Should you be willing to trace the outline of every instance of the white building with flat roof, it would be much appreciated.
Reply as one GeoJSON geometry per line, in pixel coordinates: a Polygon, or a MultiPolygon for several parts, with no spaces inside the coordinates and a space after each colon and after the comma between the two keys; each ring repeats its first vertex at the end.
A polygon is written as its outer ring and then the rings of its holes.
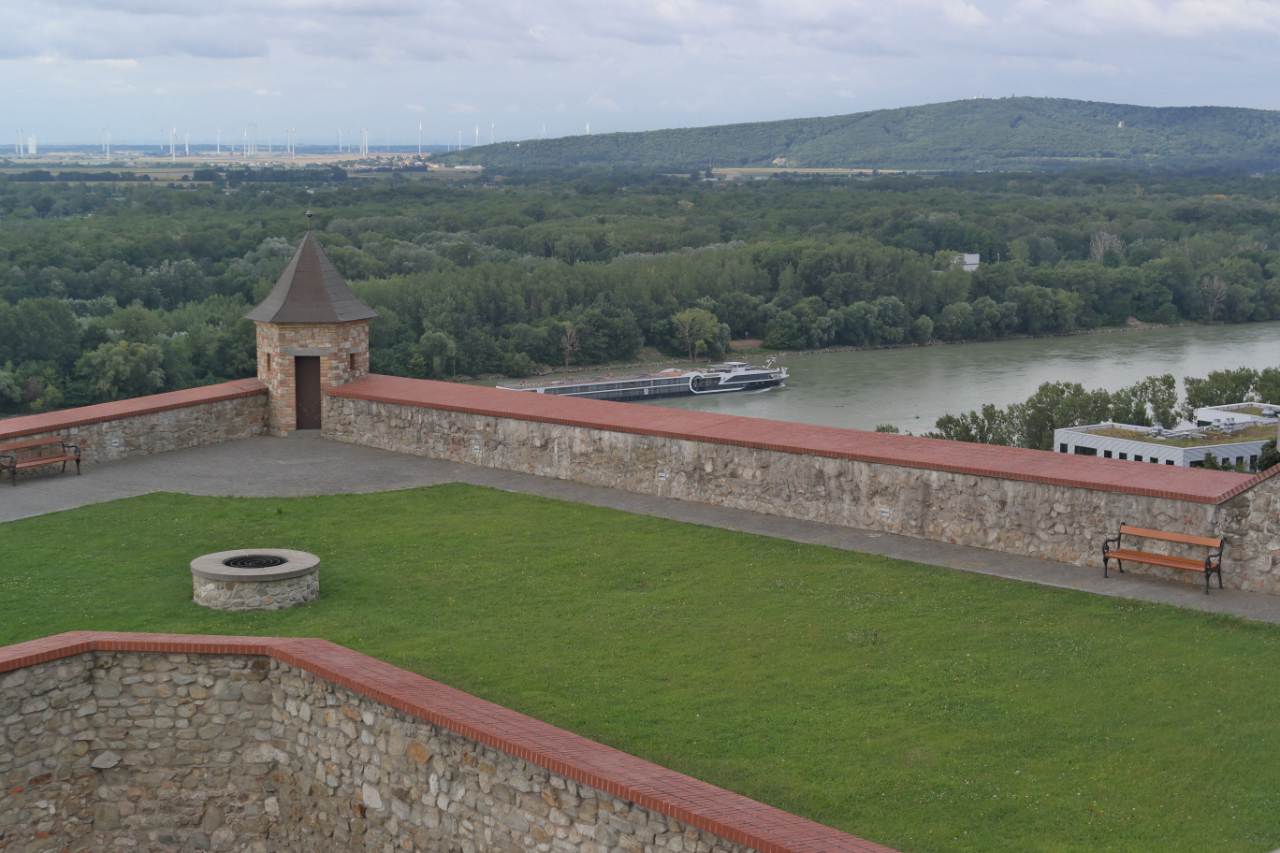
{"type": "MultiPolygon", "coordinates": [[[[1194,468],[1203,466],[1207,456],[1212,455],[1219,464],[1230,465],[1245,471],[1256,471],[1263,445],[1277,438],[1277,417],[1251,416],[1246,420],[1235,420],[1231,411],[1217,419],[1204,408],[1197,411],[1197,424],[1168,429],[1110,422],[1056,429],[1054,436],[1055,451],[1062,453],[1152,464],[1160,464],[1194,468]],[[1206,412],[1206,423],[1201,423],[1200,412],[1206,412]]],[[[1237,404],[1242,406],[1275,409],[1265,404],[1237,404]]],[[[1208,407],[1214,410],[1223,410],[1231,407],[1208,407]]]]}
{"type": "Polygon", "coordinates": [[[1198,408],[1194,410],[1193,419],[1197,426],[1204,427],[1215,425],[1239,425],[1265,423],[1276,424],[1280,419],[1280,405],[1265,403],[1248,402],[1198,408]]]}

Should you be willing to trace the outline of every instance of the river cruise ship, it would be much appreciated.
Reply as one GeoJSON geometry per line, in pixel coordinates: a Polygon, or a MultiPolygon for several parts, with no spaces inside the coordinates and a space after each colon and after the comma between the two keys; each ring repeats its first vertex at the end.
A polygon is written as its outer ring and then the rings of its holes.
{"type": "Polygon", "coordinates": [[[674,396],[716,394],[759,390],[783,385],[789,374],[786,367],[775,366],[771,358],[764,366],[757,366],[744,362],[727,362],[696,370],[671,369],[648,375],[614,379],[609,378],[586,381],[566,381],[540,386],[508,385],[499,388],[550,395],[582,397],[605,400],[623,401],[674,396]]]}

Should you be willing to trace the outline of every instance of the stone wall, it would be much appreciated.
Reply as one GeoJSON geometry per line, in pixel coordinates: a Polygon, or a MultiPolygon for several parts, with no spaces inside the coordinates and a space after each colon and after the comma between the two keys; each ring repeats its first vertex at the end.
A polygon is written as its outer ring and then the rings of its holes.
{"type": "Polygon", "coordinates": [[[425,851],[518,851],[555,850],[570,853],[607,853],[611,851],[680,850],[707,853],[745,853],[749,849],[604,793],[441,728],[423,722],[292,667],[280,666],[275,673],[284,773],[278,774],[280,819],[290,846],[274,848],[298,851],[414,849],[425,851]]]}
{"type": "Polygon", "coordinates": [[[100,463],[124,458],[221,443],[265,433],[265,396],[258,396],[222,401],[74,427],[52,433],[64,436],[66,441],[80,446],[83,463],[100,463]]]}
{"type": "Polygon", "coordinates": [[[802,849],[885,853],[882,847],[691,779],[323,641],[77,633],[0,649],[0,850],[296,851],[300,853],[358,850],[505,851],[742,853],[802,849]]]}
{"type": "MultiPolygon", "coordinates": [[[[264,390],[252,379],[253,386],[248,393],[234,395],[221,391],[227,386],[216,386],[86,407],[0,421],[0,443],[57,435],[81,448],[83,462],[89,464],[213,444],[264,434],[266,430],[267,398],[264,390]],[[181,403],[171,404],[170,398],[177,398],[181,403]]],[[[226,384],[239,388],[246,385],[240,382],[226,384]]]]}
{"type": "Polygon", "coordinates": [[[269,391],[269,429],[273,435],[285,435],[296,428],[296,386],[294,357],[299,356],[316,356],[320,358],[321,391],[342,385],[367,374],[369,369],[369,324],[367,320],[336,324],[280,324],[256,322],[258,375],[269,391]]]}
{"type": "Polygon", "coordinates": [[[235,611],[284,609],[312,601],[319,596],[320,587],[318,571],[277,580],[262,581],[209,579],[193,575],[193,602],[212,609],[235,611]]]}
{"type": "Polygon", "coordinates": [[[0,674],[0,785],[6,793],[0,804],[0,850],[105,850],[125,848],[151,850],[268,850],[272,823],[270,792],[275,758],[269,661],[262,657],[91,653],[0,674]]]}
{"type": "MultiPolygon", "coordinates": [[[[1277,515],[1280,478],[1273,477],[1224,502],[1215,503],[1008,478],[692,440],[333,395],[327,402],[325,436],[388,450],[571,480],[583,483],[858,528],[883,531],[1099,567],[1101,542],[1122,523],[1206,534],[1219,530],[1230,538],[1222,576],[1225,586],[1280,594],[1280,572],[1271,557],[1280,544],[1277,515]]],[[[1131,570],[1166,576],[1189,583],[1203,583],[1202,575],[1130,565],[1131,570]]]]}

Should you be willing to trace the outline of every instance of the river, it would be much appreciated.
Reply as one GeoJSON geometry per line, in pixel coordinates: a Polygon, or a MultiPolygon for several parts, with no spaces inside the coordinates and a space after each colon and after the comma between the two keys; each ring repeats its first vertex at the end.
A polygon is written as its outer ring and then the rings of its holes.
{"type": "Polygon", "coordinates": [[[1113,390],[1153,374],[1172,373],[1179,379],[1223,368],[1280,366],[1280,322],[1239,325],[1177,327],[1122,330],[1085,335],[893,349],[786,354],[780,361],[792,371],[787,387],[760,392],[664,399],[647,404],[863,429],[886,423],[917,434],[931,430],[940,415],[976,409],[985,403],[1004,405],[1026,399],[1043,382],[1066,380],[1113,390]]]}

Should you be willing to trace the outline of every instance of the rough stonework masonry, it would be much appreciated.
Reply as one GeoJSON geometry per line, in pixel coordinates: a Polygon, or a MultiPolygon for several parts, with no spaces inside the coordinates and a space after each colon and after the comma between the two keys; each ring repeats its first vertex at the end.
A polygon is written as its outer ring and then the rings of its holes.
{"type": "MultiPolygon", "coordinates": [[[[1123,522],[1162,529],[1227,535],[1224,583],[1231,587],[1280,594],[1280,478],[1149,465],[1134,479],[1131,463],[981,445],[880,434],[620,403],[558,398],[446,383],[375,376],[333,391],[327,405],[325,436],[395,451],[863,529],[883,531],[1100,567],[1100,543],[1123,522]]],[[[1162,574],[1182,582],[1203,582],[1188,573],[1133,566],[1133,571],[1162,574]]]]}
{"type": "Polygon", "coordinates": [[[296,400],[297,396],[296,358],[310,356],[320,358],[320,393],[366,375],[369,368],[369,326],[367,320],[349,323],[327,324],[294,324],[256,323],[258,375],[268,391],[268,432],[281,437],[295,430],[297,422],[296,400]]]}
{"type": "Polygon", "coordinates": [[[704,783],[324,641],[76,632],[0,649],[0,850],[118,849],[288,852],[413,849],[427,851],[563,851],[569,853],[808,851],[881,851],[885,848],[704,783]]]}
{"type": "Polygon", "coordinates": [[[313,554],[292,549],[238,549],[199,556],[190,563],[193,586],[193,602],[212,609],[237,611],[256,610],[277,610],[304,604],[317,598],[320,592],[319,559],[313,554]],[[279,564],[263,566],[252,561],[247,565],[235,565],[227,561],[264,556],[280,560],[279,564]]]}
{"type": "Polygon", "coordinates": [[[269,389],[269,431],[275,435],[284,435],[298,428],[319,428],[319,424],[308,424],[299,419],[298,400],[312,400],[318,417],[322,412],[323,393],[369,373],[369,320],[378,315],[353,294],[309,229],[268,297],[246,315],[257,325],[258,376],[269,389]],[[300,375],[299,359],[319,358],[318,380],[300,375]],[[317,384],[306,388],[308,380],[317,384]]]}
{"type": "Polygon", "coordinates": [[[282,609],[310,602],[319,596],[319,574],[312,573],[282,580],[259,583],[236,581],[214,580],[197,576],[193,577],[193,599],[197,604],[212,609],[237,611],[282,609]]]}
{"type": "Polygon", "coordinates": [[[0,420],[0,441],[56,435],[81,446],[83,462],[89,465],[131,457],[220,443],[265,434],[266,428],[267,388],[256,379],[244,379],[208,386],[83,407],[0,420]]]}

